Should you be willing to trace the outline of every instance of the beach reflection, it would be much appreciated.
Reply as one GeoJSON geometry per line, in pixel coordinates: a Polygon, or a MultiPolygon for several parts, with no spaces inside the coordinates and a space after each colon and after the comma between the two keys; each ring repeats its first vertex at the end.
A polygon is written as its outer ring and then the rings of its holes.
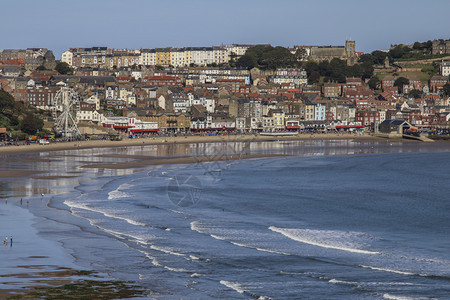
{"type": "Polygon", "coordinates": [[[104,166],[97,168],[82,168],[82,166],[92,164],[122,164],[140,159],[192,156],[208,156],[207,162],[226,156],[239,158],[242,156],[254,154],[263,155],[316,156],[331,155],[368,154],[412,152],[426,152],[449,151],[449,143],[427,143],[386,140],[330,139],[313,139],[308,140],[287,141],[281,140],[277,141],[196,143],[182,143],[120,147],[69,150],[12,155],[4,156],[0,163],[0,170],[6,171],[11,170],[25,172],[22,177],[9,178],[8,176],[3,176],[0,191],[0,197],[25,196],[53,193],[63,193],[78,185],[81,180],[86,180],[91,177],[118,176],[129,175],[141,170],[143,166],[135,167],[108,168],[104,166]],[[31,175],[25,173],[32,171],[38,173],[31,175]]]}

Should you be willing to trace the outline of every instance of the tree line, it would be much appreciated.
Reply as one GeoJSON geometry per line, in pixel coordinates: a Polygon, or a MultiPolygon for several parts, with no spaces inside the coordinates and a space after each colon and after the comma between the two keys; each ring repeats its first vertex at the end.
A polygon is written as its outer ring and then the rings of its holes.
{"type": "Polygon", "coordinates": [[[35,108],[34,107],[25,105],[22,101],[15,101],[14,97],[10,94],[2,89],[0,91],[0,127],[7,128],[8,131],[21,131],[30,134],[35,134],[38,130],[42,130],[43,126],[43,121],[39,116],[35,108]]]}

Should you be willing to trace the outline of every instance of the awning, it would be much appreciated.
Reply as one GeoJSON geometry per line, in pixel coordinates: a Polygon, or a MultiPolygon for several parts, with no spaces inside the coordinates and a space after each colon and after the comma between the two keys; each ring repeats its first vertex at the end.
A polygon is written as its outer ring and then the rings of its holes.
{"type": "Polygon", "coordinates": [[[131,133],[135,133],[150,132],[157,132],[161,129],[130,129],[129,132],[131,133]]]}
{"type": "Polygon", "coordinates": [[[337,129],[342,129],[357,128],[364,128],[364,126],[362,125],[338,125],[334,127],[337,129]]]}

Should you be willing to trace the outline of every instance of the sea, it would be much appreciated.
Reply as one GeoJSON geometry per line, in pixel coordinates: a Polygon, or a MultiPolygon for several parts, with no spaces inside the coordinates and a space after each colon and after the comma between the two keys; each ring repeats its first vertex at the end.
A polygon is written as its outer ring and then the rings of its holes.
{"type": "Polygon", "coordinates": [[[57,242],[81,269],[94,270],[115,279],[136,283],[145,290],[145,298],[154,299],[444,299],[450,296],[450,144],[354,140],[316,140],[294,141],[209,143],[63,151],[36,154],[40,159],[35,165],[53,165],[51,175],[71,174],[75,176],[56,180],[39,180],[40,188],[47,188],[52,195],[46,195],[42,205],[30,205],[29,210],[36,218],[35,228],[43,238],[57,242]],[[87,169],[79,166],[89,163],[127,161],[126,155],[185,156],[205,156],[208,161],[191,164],[146,166],[132,170],[87,169]],[[265,158],[242,159],[245,154],[268,154],[265,158]],[[220,161],[222,155],[235,155],[236,160],[220,161]]]}

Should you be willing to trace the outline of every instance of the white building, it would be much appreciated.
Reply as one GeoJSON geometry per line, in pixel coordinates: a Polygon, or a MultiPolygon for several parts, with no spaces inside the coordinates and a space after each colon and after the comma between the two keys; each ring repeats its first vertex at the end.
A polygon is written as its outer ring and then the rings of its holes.
{"type": "Polygon", "coordinates": [[[239,118],[236,118],[236,129],[240,131],[245,131],[243,130],[247,129],[246,124],[246,118],[242,118],[243,117],[239,118]]]}
{"type": "Polygon", "coordinates": [[[95,123],[100,124],[102,123],[104,119],[104,115],[100,113],[96,110],[84,109],[80,109],[77,113],[76,117],[78,121],[91,121],[95,123]]]}
{"type": "Polygon", "coordinates": [[[440,67],[440,75],[443,76],[449,76],[450,74],[450,61],[442,61],[440,67]]]}
{"type": "Polygon", "coordinates": [[[326,106],[323,104],[317,103],[315,106],[315,116],[314,120],[317,121],[325,121],[326,119],[326,106]]]}
{"type": "Polygon", "coordinates": [[[70,51],[66,51],[62,53],[62,56],[61,61],[66,63],[71,66],[73,66],[73,53],[70,51]]]}
{"type": "Polygon", "coordinates": [[[159,131],[158,122],[144,122],[133,117],[108,117],[110,118],[105,118],[102,122],[103,127],[110,128],[120,131],[132,134],[141,133],[148,133],[155,132],[159,131]]]}
{"type": "Polygon", "coordinates": [[[140,64],[143,65],[156,65],[156,51],[153,49],[142,49],[140,53],[140,64]]]}
{"type": "Polygon", "coordinates": [[[171,65],[175,67],[179,67],[186,66],[186,56],[184,50],[180,49],[173,49],[170,53],[170,65],[171,65]]]}
{"type": "Polygon", "coordinates": [[[211,47],[192,47],[190,49],[192,53],[192,63],[199,66],[206,66],[207,64],[211,64],[214,62],[213,57],[214,57],[213,48],[211,47]]]}
{"type": "Polygon", "coordinates": [[[186,113],[189,109],[190,105],[188,104],[191,103],[187,100],[183,99],[174,99],[173,102],[173,106],[174,112],[179,112],[186,113]]]}
{"type": "Polygon", "coordinates": [[[215,109],[215,100],[213,99],[209,99],[205,97],[195,98],[193,94],[189,93],[188,95],[189,107],[193,106],[194,105],[200,105],[204,106],[209,113],[214,113],[215,109]]]}

